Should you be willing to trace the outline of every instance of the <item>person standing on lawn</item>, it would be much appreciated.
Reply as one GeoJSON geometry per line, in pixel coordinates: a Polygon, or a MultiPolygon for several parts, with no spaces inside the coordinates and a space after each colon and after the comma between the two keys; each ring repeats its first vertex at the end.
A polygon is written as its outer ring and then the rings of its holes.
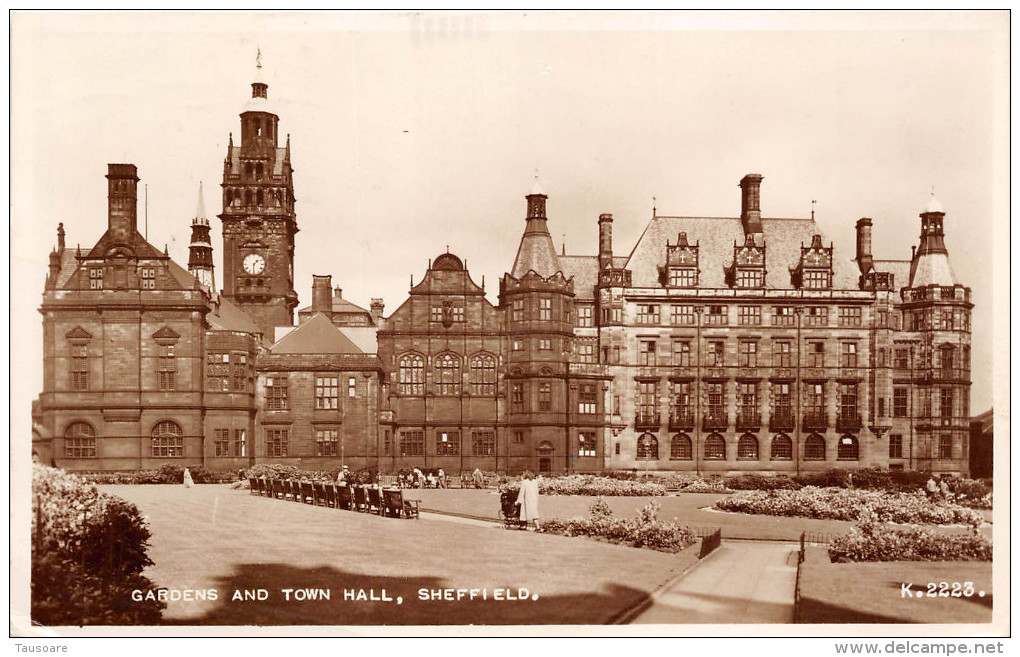
{"type": "Polygon", "coordinates": [[[438,471],[437,477],[438,483],[438,487],[444,489],[446,488],[446,476],[444,471],[441,467],[438,471]]]}
{"type": "Polygon", "coordinates": [[[520,520],[528,524],[534,522],[535,529],[539,529],[539,489],[538,482],[530,471],[525,471],[521,484],[517,502],[520,506],[520,520]]]}
{"type": "Polygon", "coordinates": [[[476,468],[473,473],[472,476],[473,483],[475,488],[478,489],[484,488],[484,476],[480,470],[481,469],[476,468]]]}
{"type": "Polygon", "coordinates": [[[189,469],[185,467],[183,474],[183,483],[186,488],[191,488],[194,484],[192,476],[189,469]]]}

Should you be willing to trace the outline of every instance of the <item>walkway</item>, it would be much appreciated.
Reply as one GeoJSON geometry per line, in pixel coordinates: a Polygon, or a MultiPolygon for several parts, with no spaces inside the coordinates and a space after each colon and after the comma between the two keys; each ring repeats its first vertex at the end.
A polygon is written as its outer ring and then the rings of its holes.
{"type": "Polygon", "coordinates": [[[630,623],[655,624],[774,623],[792,623],[796,572],[796,544],[724,540],[722,546],[695,566],[687,574],[654,595],[650,606],[635,617],[630,623]]]}

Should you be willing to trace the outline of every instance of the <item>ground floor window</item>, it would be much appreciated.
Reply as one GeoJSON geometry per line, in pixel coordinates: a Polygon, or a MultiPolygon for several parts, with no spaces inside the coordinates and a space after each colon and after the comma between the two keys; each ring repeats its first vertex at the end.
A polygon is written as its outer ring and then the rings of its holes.
{"type": "Polygon", "coordinates": [[[435,438],[436,447],[435,452],[437,456],[458,456],[460,452],[460,435],[458,431],[437,431],[435,438]]]}
{"type": "Polygon", "coordinates": [[[750,434],[745,434],[738,440],[738,459],[757,460],[759,453],[759,447],[757,438],[750,434]]]}
{"type": "Polygon", "coordinates": [[[773,438],[771,448],[771,460],[792,460],[793,451],[791,438],[783,434],[778,434],[773,438]]]}
{"type": "Polygon", "coordinates": [[[230,433],[230,429],[216,429],[214,432],[214,456],[219,457],[225,457],[229,456],[230,433]]]}
{"type": "Polygon", "coordinates": [[[838,460],[859,460],[859,444],[857,438],[851,435],[845,435],[840,438],[838,445],[837,456],[838,460]]]}
{"type": "Polygon", "coordinates": [[[338,429],[334,427],[317,428],[315,432],[316,440],[316,455],[326,457],[338,456],[338,429]]]}
{"type": "Polygon", "coordinates": [[[903,458],[903,438],[901,434],[891,434],[889,438],[889,458],[903,458]]]}
{"type": "Polygon", "coordinates": [[[184,456],[184,446],[183,431],[179,424],[171,420],[165,420],[157,423],[151,433],[151,456],[155,458],[178,458],[184,456]]]}
{"type": "Polygon", "coordinates": [[[424,431],[402,431],[400,439],[400,456],[424,456],[424,431]]]}
{"type": "Polygon", "coordinates": [[[721,435],[717,434],[712,434],[705,440],[705,460],[725,460],[726,456],[726,448],[725,441],[721,435]]]}
{"type": "Polygon", "coordinates": [[[656,438],[650,434],[645,433],[637,440],[637,449],[636,458],[639,460],[658,460],[658,442],[656,438]]]}
{"type": "Polygon", "coordinates": [[[953,458],[953,442],[951,434],[941,434],[939,438],[939,459],[949,459],[953,458]]]}
{"type": "Polygon", "coordinates": [[[65,457],[70,458],[95,458],[97,454],[95,434],[94,430],[91,425],[85,422],[74,422],[68,426],[65,432],[64,447],[65,457]]]}
{"type": "Polygon", "coordinates": [[[474,456],[491,456],[495,455],[495,433],[492,431],[472,431],[472,451],[474,456]]]}
{"type": "Polygon", "coordinates": [[[266,441],[266,457],[287,457],[289,449],[289,429],[266,429],[265,433],[266,441]]]}
{"type": "Polygon", "coordinates": [[[596,456],[596,433],[593,431],[584,431],[579,432],[578,455],[580,457],[592,457],[596,456]]]}
{"type": "Polygon", "coordinates": [[[234,456],[239,457],[247,457],[246,442],[246,431],[243,429],[234,429],[234,456]]]}
{"type": "Polygon", "coordinates": [[[676,460],[691,460],[693,456],[692,442],[690,437],[685,434],[677,434],[672,437],[670,448],[670,458],[676,460]]]}
{"type": "Polygon", "coordinates": [[[826,445],[824,439],[817,434],[813,434],[806,439],[804,446],[804,460],[813,460],[824,461],[826,457],[826,445]]]}

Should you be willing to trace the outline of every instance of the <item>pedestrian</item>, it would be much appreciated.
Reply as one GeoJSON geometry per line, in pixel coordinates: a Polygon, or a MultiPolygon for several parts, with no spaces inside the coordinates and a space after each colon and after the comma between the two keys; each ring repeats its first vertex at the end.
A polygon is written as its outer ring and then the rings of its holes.
{"type": "Polygon", "coordinates": [[[520,506],[520,519],[523,523],[528,524],[533,522],[536,529],[538,529],[540,516],[539,509],[539,489],[538,482],[530,471],[525,471],[520,486],[520,491],[518,495],[517,502],[520,506]]]}
{"type": "Polygon", "coordinates": [[[187,488],[191,488],[194,484],[192,476],[189,469],[185,467],[183,474],[183,485],[187,488]]]}
{"type": "Polygon", "coordinates": [[[415,486],[417,488],[425,488],[425,477],[422,471],[418,468],[414,468],[413,473],[414,474],[415,486]]]}
{"type": "Polygon", "coordinates": [[[484,488],[484,476],[479,468],[476,468],[472,474],[472,478],[475,488],[478,489],[484,488]]]}
{"type": "Polygon", "coordinates": [[[437,480],[438,478],[438,487],[445,489],[446,487],[446,476],[443,469],[441,467],[438,471],[437,480]]]}
{"type": "Polygon", "coordinates": [[[937,495],[938,489],[937,483],[933,477],[929,477],[929,478],[926,484],[926,490],[928,498],[933,498],[937,495]]]}
{"type": "Polygon", "coordinates": [[[951,499],[952,495],[947,480],[943,477],[940,483],[940,492],[942,499],[947,501],[951,499]]]}
{"type": "Polygon", "coordinates": [[[347,480],[349,476],[349,469],[347,465],[343,465],[341,469],[338,474],[336,483],[340,485],[347,485],[348,481],[347,480]]]}
{"type": "Polygon", "coordinates": [[[239,468],[238,473],[238,480],[240,481],[244,481],[245,479],[245,473],[243,468],[239,468]]]}

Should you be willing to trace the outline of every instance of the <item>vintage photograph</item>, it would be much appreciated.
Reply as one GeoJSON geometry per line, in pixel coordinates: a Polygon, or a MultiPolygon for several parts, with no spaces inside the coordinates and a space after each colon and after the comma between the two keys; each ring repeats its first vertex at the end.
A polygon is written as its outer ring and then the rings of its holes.
{"type": "Polygon", "coordinates": [[[1008,426],[992,431],[1008,407],[1009,12],[365,12],[13,12],[11,16],[11,636],[214,636],[233,632],[391,636],[417,628],[432,633],[597,635],[862,636],[1008,636],[1008,426]]]}

